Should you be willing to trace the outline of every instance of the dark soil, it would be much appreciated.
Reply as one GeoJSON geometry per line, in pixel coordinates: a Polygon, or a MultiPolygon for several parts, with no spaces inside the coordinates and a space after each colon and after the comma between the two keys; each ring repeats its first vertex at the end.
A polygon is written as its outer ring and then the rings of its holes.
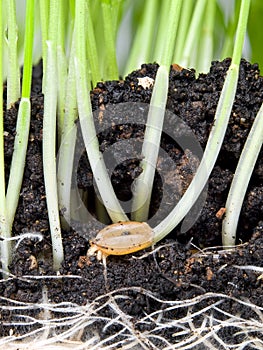
{"type": "MultiPolygon", "coordinates": [[[[241,152],[256,114],[263,101],[263,81],[257,65],[242,60],[236,97],[223,145],[210,179],[206,201],[197,221],[185,234],[177,227],[167,238],[157,244],[156,248],[163,246],[153,254],[149,254],[146,258],[138,259],[144,252],[119,257],[111,256],[107,259],[107,282],[105,282],[103,265],[92,258],[88,265],[83,258],[89,246],[87,238],[93,236],[102,226],[96,221],[85,227],[86,233],[81,235],[75,230],[63,232],[65,259],[60,270],[61,276],[72,275],[82,277],[38,280],[20,278],[25,275],[36,276],[54,275],[50,258],[51,246],[43,176],[42,149],[43,97],[41,93],[42,65],[34,69],[32,89],[32,117],[25,172],[13,229],[13,235],[30,232],[41,232],[44,237],[43,241],[26,239],[21,242],[14,254],[10,268],[13,278],[0,284],[0,295],[21,302],[39,303],[42,299],[42,285],[47,285],[49,301],[56,303],[65,301],[84,305],[105,293],[121,288],[139,287],[149,291],[162,301],[189,299],[208,292],[222,293],[238,299],[246,299],[259,306],[263,305],[262,278],[259,271],[238,269],[237,266],[263,266],[263,170],[262,149],[253,173],[241,212],[237,235],[237,243],[241,244],[239,248],[228,253],[197,255],[191,243],[201,249],[221,245],[221,219],[215,215],[225,204],[230,184],[241,152]],[[37,265],[31,264],[36,259],[37,265]]],[[[193,70],[178,70],[175,66],[171,69],[167,109],[187,123],[204,149],[206,144],[225,76],[231,60],[227,59],[222,62],[213,62],[209,73],[196,78],[193,70]]],[[[98,135],[102,152],[119,140],[134,138],[142,141],[145,119],[139,124],[118,125],[118,104],[126,102],[150,103],[152,88],[146,89],[139,85],[138,77],[155,77],[158,64],[149,64],[132,73],[124,80],[99,83],[91,94],[93,109],[107,109],[107,105],[113,104],[111,126],[98,135]]],[[[157,224],[174,206],[179,199],[174,196],[174,202],[169,201],[168,193],[176,188],[177,182],[169,171],[169,167],[160,156],[155,181],[155,188],[150,211],[152,227],[157,224]],[[158,172],[164,173],[164,182],[158,172]],[[169,190],[163,191],[165,184],[169,190]],[[164,204],[159,208],[161,199],[164,204]]],[[[119,198],[125,201],[131,198],[131,183],[141,172],[138,154],[133,154],[128,161],[120,164],[114,171],[112,178],[113,185],[119,198]]],[[[135,326],[142,331],[146,326],[138,322],[146,314],[162,308],[162,304],[137,291],[125,292],[130,297],[119,304],[122,310],[133,318],[135,326]]],[[[197,160],[197,155],[191,153],[187,160],[179,145],[163,134],[162,147],[177,166],[178,175],[185,190],[193,175],[189,163],[197,160]]],[[[12,155],[18,107],[17,103],[5,115],[5,154],[7,179],[12,155]]],[[[83,154],[78,171],[78,186],[85,192],[94,193],[92,176],[86,156],[83,154]]],[[[234,302],[225,306],[230,314],[243,313],[234,302]]],[[[2,311],[2,318],[14,323],[15,316],[13,312],[2,311]]],[[[94,195],[87,205],[95,218],[94,195]]],[[[1,335],[8,335],[10,327],[2,325],[1,335]]],[[[167,334],[160,333],[171,340],[174,330],[169,330],[167,334]]],[[[14,332],[20,333],[29,329],[18,326],[14,332]]],[[[109,317],[113,311],[109,308],[102,312],[109,317]]],[[[95,114],[96,124],[101,123],[100,114],[95,114]]],[[[175,128],[171,120],[166,120],[168,127],[175,128]]],[[[118,327],[112,326],[107,332],[117,331],[118,327]]],[[[246,317],[256,317],[247,311],[246,317]]],[[[103,325],[98,322],[97,326],[100,331],[103,325]]],[[[177,318],[182,317],[177,309],[177,318]]],[[[28,311],[31,316],[35,313],[28,311]]]]}

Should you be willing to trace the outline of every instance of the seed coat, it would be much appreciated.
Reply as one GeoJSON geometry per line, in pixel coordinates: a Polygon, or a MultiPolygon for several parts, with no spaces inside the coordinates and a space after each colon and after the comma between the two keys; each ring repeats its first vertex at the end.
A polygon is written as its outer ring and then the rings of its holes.
{"type": "Polygon", "coordinates": [[[87,255],[90,256],[97,252],[97,258],[100,259],[104,256],[113,255],[123,255],[128,254],[147,248],[153,244],[154,233],[152,229],[146,222],[141,222],[130,221],[126,222],[121,222],[110,225],[107,226],[100,231],[95,238],[90,241],[90,248],[88,251],[87,255]]]}

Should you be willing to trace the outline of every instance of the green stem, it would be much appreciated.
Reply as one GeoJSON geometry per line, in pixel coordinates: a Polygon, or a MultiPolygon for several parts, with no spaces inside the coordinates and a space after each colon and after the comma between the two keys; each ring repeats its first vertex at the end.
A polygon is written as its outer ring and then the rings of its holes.
{"type": "Polygon", "coordinates": [[[200,36],[198,52],[199,52],[198,59],[198,64],[195,71],[204,73],[209,70],[213,56],[214,45],[213,34],[215,23],[216,0],[208,0],[206,8],[206,13],[204,17],[204,22],[202,28],[202,32],[200,36]]]}
{"type": "Polygon", "coordinates": [[[69,70],[67,80],[66,95],[65,108],[64,127],[63,127],[61,143],[59,150],[58,175],[57,177],[59,200],[59,209],[63,212],[63,216],[69,225],[71,218],[70,206],[71,198],[71,186],[75,146],[77,129],[75,122],[78,116],[77,113],[76,87],[76,83],[74,62],[76,45],[75,44],[75,30],[74,30],[71,47],[69,62],[69,70]]]}
{"type": "Polygon", "coordinates": [[[46,76],[44,89],[45,93],[44,98],[43,142],[43,154],[44,176],[48,212],[51,235],[53,256],[53,266],[55,270],[58,270],[64,257],[58,208],[57,180],[56,175],[56,120],[57,98],[57,70],[56,49],[57,45],[58,17],[58,10],[59,2],[56,0],[50,0],[50,5],[49,30],[47,44],[47,53],[46,76]]]}
{"type": "Polygon", "coordinates": [[[172,0],[171,7],[170,5],[169,11],[167,14],[168,22],[166,28],[165,34],[161,33],[163,39],[165,35],[165,44],[164,44],[162,53],[161,58],[161,65],[167,66],[166,67],[168,71],[169,71],[173,56],[175,40],[177,32],[180,15],[182,3],[182,0],[172,0]]]}
{"type": "Polygon", "coordinates": [[[26,28],[25,32],[24,55],[23,75],[22,88],[22,97],[25,98],[30,98],[31,89],[32,75],[32,64],[33,54],[34,32],[34,16],[35,0],[27,0],[26,7],[26,28]]]}
{"type": "Polygon", "coordinates": [[[181,199],[169,215],[159,224],[154,228],[155,236],[155,242],[159,241],[175,228],[189,211],[201,193],[208,179],[216,161],[219,152],[221,147],[231,111],[236,89],[238,77],[238,67],[231,65],[228,71],[218,104],[214,121],[204,153],[202,159],[195,175],[192,181],[181,199]]]}
{"type": "MultiPolygon", "coordinates": [[[[102,25],[97,25],[97,23],[101,23],[102,19],[102,11],[101,2],[99,1],[88,0],[88,7],[90,11],[90,13],[92,24],[96,45],[96,49],[98,57],[99,70],[100,74],[100,79],[105,80],[108,78],[104,75],[107,69],[106,66],[108,64],[107,59],[107,55],[104,44],[106,39],[104,37],[104,26],[102,25]]],[[[86,26],[92,25],[86,22],[86,26]]],[[[87,46],[89,46],[89,44],[87,41],[87,46]]]]}
{"type": "Polygon", "coordinates": [[[200,33],[201,29],[202,20],[207,0],[198,0],[196,3],[193,15],[188,32],[185,43],[181,61],[179,63],[184,67],[189,67],[192,51],[196,44],[196,38],[198,38],[200,33]]]}
{"type": "Polygon", "coordinates": [[[22,83],[22,98],[19,106],[14,147],[7,190],[6,199],[9,229],[11,229],[18,203],[21,186],[23,177],[26,155],[28,140],[30,124],[31,107],[30,98],[32,75],[32,57],[34,33],[34,0],[28,0],[26,4],[26,25],[25,34],[24,57],[23,82],[22,83]]]}
{"type": "Polygon", "coordinates": [[[152,0],[150,1],[146,1],[144,8],[142,19],[138,24],[138,28],[133,42],[132,47],[124,73],[124,76],[128,74],[134,70],[140,68],[141,64],[151,61],[152,49],[154,38],[154,34],[156,21],[158,13],[158,0],[152,0]]]}
{"type": "Polygon", "coordinates": [[[118,27],[122,12],[122,8],[123,6],[124,0],[111,0],[112,14],[112,21],[113,21],[112,25],[114,38],[116,39],[118,27]]]}
{"type": "MultiPolygon", "coordinates": [[[[0,242],[0,248],[2,269],[5,278],[7,277],[8,271],[8,266],[10,262],[11,258],[11,244],[7,239],[11,237],[11,230],[9,230],[8,220],[7,215],[5,193],[5,171],[4,148],[4,131],[3,108],[3,47],[3,22],[2,11],[0,11],[0,227],[1,235],[4,240],[0,242]]],[[[0,2],[0,9],[2,9],[2,0],[0,2]]]]}
{"type": "Polygon", "coordinates": [[[235,42],[233,54],[232,59],[232,65],[239,65],[242,53],[247,26],[248,17],[251,1],[252,0],[245,0],[247,1],[242,1],[241,4],[239,18],[237,29],[235,42]]]}
{"type": "Polygon", "coordinates": [[[95,129],[89,93],[87,89],[86,66],[86,54],[85,43],[86,39],[84,30],[85,26],[85,0],[78,0],[76,3],[76,9],[75,13],[76,17],[76,54],[75,59],[76,81],[77,99],[80,123],[83,137],[89,160],[98,189],[103,202],[113,222],[124,221],[129,220],[123,211],[115,194],[107,172],[103,157],[100,151],[95,129]]]}
{"type": "Polygon", "coordinates": [[[18,61],[17,46],[18,35],[17,31],[16,14],[16,8],[14,0],[10,0],[5,2],[7,5],[8,26],[7,30],[8,32],[6,40],[8,48],[8,63],[7,86],[7,108],[11,108],[12,103],[16,102],[20,96],[20,74],[18,61]]]}
{"type": "Polygon", "coordinates": [[[113,18],[117,15],[112,13],[111,4],[111,0],[101,0],[102,14],[102,18],[104,33],[104,39],[105,51],[107,60],[105,66],[104,78],[108,80],[118,80],[119,76],[117,63],[115,43],[114,27],[113,22],[113,18]]]}
{"type": "Polygon", "coordinates": [[[44,94],[45,78],[46,67],[47,53],[47,46],[46,42],[48,38],[48,28],[49,8],[49,1],[45,0],[39,0],[40,19],[41,25],[42,45],[42,52],[43,70],[42,89],[42,90],[44,94]]]}
{"type": "Polygon", "coordinates": [[[192,1],[183,1],[178,31],[178,35],[176,39],[176,43],[173,60],[174,63],[178,63],[182,61],[183,50],[185,43],[189,26],[191,15],[193,10],[194,2],[192,1]]]}
{"type": "Polygon", "coordinates": [[[91,14],[90,11],[90,5],[88,2],[88,5],[86,9],[87,23],[86,22],[87,28],[87,56],[91,70],[92,80],[93,87],[95,87],[97,83],[101,80],[101,76],[99,62],[99,58],[97,48],[92,20],[91,14]]]}
{"type": "Polygon", "coordinates": [[[135,180],[134,184],[132,208],[132,219],[140,222],[147,221],[148,217],[150,203],[153,183],[155,172],[156,164],[158,156],[163,122],[165,113],[168,89],[169,77],[169,72],[166,66],[160,66],[157,72],[149,110],[148,114],[146,127],[142,149],[143,160],[141,161],[140,166],[143,170],[142,174],[135,180]]]}
{"type": "Polygon", "coordinates": [[[224,34],[224,38],[222,51],[220,55],[221,59],[225,59],[227,57],[231,56],[231,55],[233,51],[234,40],[233,40],[238,21],[239,16],[240,6],[241,0],[239,0],[235,2],[234,12],[230,19],[225,32],[224,34]]]}
{"type": "MultiPolygon", "coordinates": [[[[226,219],[223,223],[222,234],[222,240],[224,245],[230,246],[235,244],[235,233],[240,210],[242,208],[239,208],[241,204],[247,188],[249,179],[254,165],[253,153],[248,153],[249,150],[254,148],[254,154],[255,158],[259,151],[260,145],[258,144],[262,138],[262,121],[260,126],[259,118],[262,118],[262,108],[260,110],[257,117],[253,124],[249,137],[242,152],[241,157],[236,172],[240,174],[240,179],[234,178],[226,205],[226,219]],[[244,173],[239,170],[243,168],[243,164],[251,164],[251,169],[247,168],[247,178],[244,178],[245,172],[244,173]],[[251,139],[253,134],[257,135],[258,139],[254,136],[255,145],[251,144],[251,139]],[[237,196],[241,201],[237,203],[237,196]],[[244,185],[241,187],[236,187],[240,184],[244,185]],[[233,209],[238,212],[233,213],[233,209]]],[[[232,61],[233,66],[239,63],[243,47],[244,38],[246,33],[247,23],[250,6],[250,0],[241,2],[240,12],[236,38],[232,61]]]]}
{"type": "Polygon", "coordinates": [[[228,195],[226,203],[226,214],[222,226],[222,239],[224,247],[230,247],[235,245],[236,237],[236,230],[242,205],[247,189],[252,173],[260,151],[263,141],[263,103],[255,119],[241,154],[228,195]]]}
{"type": "Polygon", "coordinates": [[[161,65],[158,69],[152,94],[150,106],[148,114],[142,150],[143,159],[140,164],[143,170],[142,174],[135,180],[134,187],[132,209],[132,219],[138,221],[146,221],[148,217],[151,197],[155,171],[160,145],[163,124],[165,112],[168,93],[169,77],[170,66],[174,50],[174,43],[176,35],[182,1],[180,0],[173,0],[169,9],[169,15],[167,12],[168,24],[166,28],[166,41],[163,47],[162,53],[160,55],[161,65]]]}
{"type": "Polygon", "coordinates": [[[58,145],[60,145],[62,132],[64,123],[65,103],[66,86],[67,76],[67,60],[65,52],[65,34],[66,36],[65,29],[66,13],[67,7],[62,5],[61,1],[59,1],[59,17],[57,37],[57,61],[58,83],[58,106],[57,111],[58,117],[57,121],[58,131],[58,145]]]}
{"type": "Polygon", "coordinates": [[[160,63],[161,57],[163,52],[163,48],[165,44],[164,36],[166,32],[167,24],[167,15],[169,12],[170,7],[173,0],[167,0],[169,1],[164,1],[161,3],[161,7],[159,12],[160,14],[160,18],[157,36],[155,41],[153,57],[153,61],[156,62],[160,63]]]}

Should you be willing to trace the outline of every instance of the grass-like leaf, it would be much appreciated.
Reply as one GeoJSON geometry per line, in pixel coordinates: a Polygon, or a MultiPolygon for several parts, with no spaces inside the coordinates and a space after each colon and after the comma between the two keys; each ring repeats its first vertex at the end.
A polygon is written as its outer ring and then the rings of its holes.
{"type": "MultiPolygon", "coordinates": [[[[173,55],[174,44],[178,25],[179,17],[182,1],[180,0],[176,0],[171,3],[172,6],[169,9],[165,8],[169,13],[163,13],[163,16],[168,16],[168,21],[169,25],[165,28],[167,39],[166,43],[160,47],[161,52],[156,52],[160,57],[161,66],[158,69],[151,99],[147,120],[146,127],[142,149],[142,153],[143,159],[140,164],[143,170],[142,174],[137,178],[134,184],[132,211],[132,219],[138,221],[146,221],[148,217],[153,184],[156,166],[159,150],[165,112],[168,93],[169,77],[170,66],[173,55]]],[[[158,34],[162,36],[163,32],[158,34]]]]}
{"type": "Polygon", "coordinates": [[[57,184],[56,163],[56,120],[57,98],[57,86],[55,77],[57,77],[57,57],[56,53],[58,22],[58,9],[59,3],[55,0],[50,0],[49,30],[47,43],[47,56],[45,77],[44,98],[44,109],[43,132],[43,155],[44,175],[49,221],[51,234],[53,257],[53,269],[58,270],[64,257],[62,242],[58,204],[57,184]]]}
{"type": "Polygon", "coordinates": [[[59,150],[58,171],[57,177],[59,201],[59,209],[63,212],[63,216],[69,225],[71,218],[70,208],[71,206],[71,185],[73,166],[75,144],[76,140],[77,128],[75,122],[78,116],[77,111],[76,85],[74,59],[75,57],[75,36],[73,33],[69,62],[66,90],[65,111],[63,128],[61,136],[61,142],[59,150]]]}
{"type": "Polygon", "coordinates": [[[86,48],[85,44],[86,40],[85,36],[86,34],[83,28],[85,28],[85,0],[80,0],[76,2],[76,9],[75,13],[76,17],[76,45],[75,66],[77,97],[77,101],[81,128],[84,141],[89,160],[93,173],[102,201],[106,208],[110,217],[113,222],[124,221],[129,220],[123,211],[115,194],[110,180],[107,171],[102,155],[99,149],[99,145],[94,124],[89,92],[87,85],[86,58],[86,48]]]}
{"type": "MultiPolygon", "coordinates": [[[[24,54],[24,65],[22,87],[22,98],[20,102],[17,120],[15,141],[7,190],[6,199],[6,207],[8,219],[8,230],[11,231],[14,218],[19,198],[20,191],[22,183],[25,163],[29,132],[31,109],[30,97],[32,74],[32,57],[33,49],[34,27],[34,0],[28,0],[26,8],[26,24],[24,54]]],[[[8,254],[11,254],[10,250],[8,254]]]]}
{"type": "MultiPolygon", "coordinates": [[[[3,108],[3,47],[3,30],[2,32],[3,24],[3,20],[2,11],[0,11],[0,85],[0,146],[0,222],[1,238],[4,240],[0,242],[0,249],[1,257],[2,269],[4,273],[8,271],[8,265],[10,262],[11,254],[11,250],[10,243],[7,239],[11,237],[11,231],[8,224],[6,205],[5,190],[5,174],[4,151],[4,131],[3,108]]],[[[0,6],[2,6],[2,1],[0,1],[0,6]]]]}
{"type": "Polygon", "coordinates": [[[128,74],[132,71],[139,68],[141,64],[151,61],[151,58],[155,31],[154,32],[155,23],[157,22],[158,8],[158,0],[154,0],[150,1],[145,1],[144,8],[141,21],[139,21],[137,30],[134,39],[129,57],[124,71],[124,75],[128,74]]]}
{"type": "Polygon", "coordinates": [[[7,108],[10,108],[12,103],[16,102],[20,96],[20,74],[18,62],[18,57],[17,46],[18,36],[16,18],[16,11],[15,0],[8,1],[3,2],[7,8],[8,22],[8,26],[6,36],[6,41],[8,49],[8,59],[7,90],[7,108]]]}

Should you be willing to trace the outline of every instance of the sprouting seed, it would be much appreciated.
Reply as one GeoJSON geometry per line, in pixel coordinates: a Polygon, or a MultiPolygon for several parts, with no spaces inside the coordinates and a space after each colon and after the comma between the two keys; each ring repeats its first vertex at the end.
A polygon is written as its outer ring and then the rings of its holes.
{"type": "Polygon", "coordinates": [[[151,227],[145,222],[126,221],[128,222],[121,222],[109,225],[102,229],[97,235],[94,239],[90,240],[90,247],[87,253],[88,258],[89,257],[96,254],[98,260],[106,260],[107,255],[123,255],[128,254],[147,248],[153,244],[154,233],[151,227]]]}

